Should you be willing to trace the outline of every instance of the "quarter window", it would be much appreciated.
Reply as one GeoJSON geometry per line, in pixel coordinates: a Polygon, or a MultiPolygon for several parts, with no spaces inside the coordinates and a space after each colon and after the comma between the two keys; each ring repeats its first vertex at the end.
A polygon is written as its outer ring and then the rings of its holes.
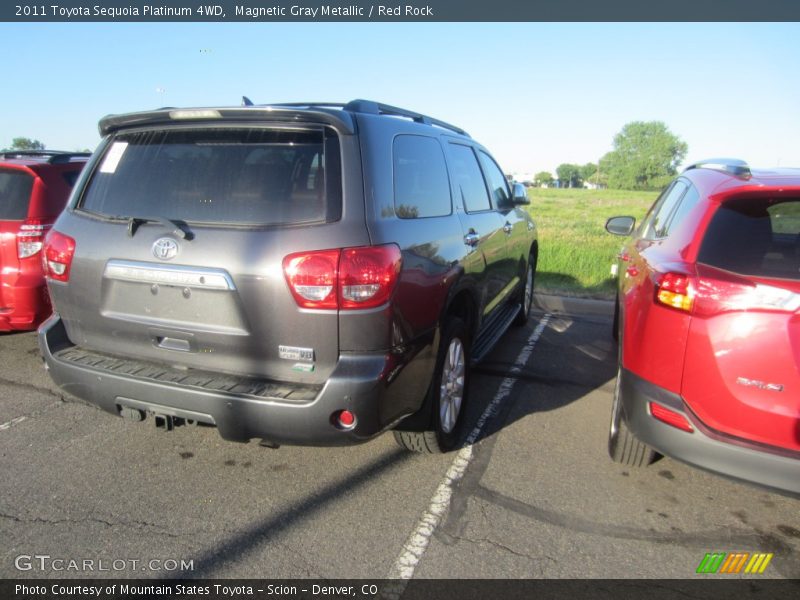
{"type": "Polygon", "coordinates": [[[0,220],[22,220],[26,218],[28,211],[28,206],[33,184],[33,177],[26,173],[7,170],[0,170],[0,220]]]}
{"type": "Polygon", "coordinates": [[[402,135],[395,138],[393,152],[394,184],[394,195],[395,213],[400,218],[421,218],[447,215],[451,213],[451,201],[450,186],[444,156],[439,142],[434,138],[410,135],[402,135]]]}

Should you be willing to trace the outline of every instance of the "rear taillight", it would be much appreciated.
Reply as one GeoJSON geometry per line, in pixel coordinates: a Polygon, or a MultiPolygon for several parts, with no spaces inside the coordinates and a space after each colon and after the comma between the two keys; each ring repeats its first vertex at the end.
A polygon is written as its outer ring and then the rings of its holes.
{"type": "Polygon", "coordinates": [[[380,306],[388,300],[393,290],[400,271],[401,255],[399,248],[395,245],[353,248],[342,250],[339,268],[339,287],[340,309],[356,309],[380,306]]]}
{"type": "Polygon", "coordinates": [[[389,300],[398,278],[401,262],[401,254],[397,245],[384,245],[297,253],[286,256],[283,261],[284,275],[294,298],[300,308],[333,309],[348,310],[370,308],[382,305],[389,300]]]}
{"type": "Polygon", "coordinates": [[[42,250],[45,232],[48,226],[39,220],[29,219],[22,223],[17,234],[17,239],[18,257],[22,259],[34,256],[42,250]]]}
{"type": "Polygon", "coordinates": [[[761,311],[796,312],[800,307],[800,295],[789,290],[773,286],[755,283],[743,278],[725,272],[705,268],[696,282],[697,294],[695,314],[708,316],[725,312],[754,310],[761,311]]]}
{"type": "Polygon", "coordinates": [[[327,250],[314,252],[292,254],[284,258],[283,263],[284,274],[290,289],[298,305],[303,308],[337,309],[336,287],[340,250],[327,250]]]}
{"type": "Polygon", "coordinates": [[[664,305],[683,311],[691,312],[693,306],[694,292],[692,285],[691,277],[685,274],[677,273],[668,273],[661,276],[657,283],[656,297],[657,301],[664,305]]]}
{"type": "Polygon", "coordinates": [[[49,278],[54,280],[65,282],[69,280],[71,264],[75,253],[75,241],[74,239],[55,230],[51,230],[46,236],[44,242],[44,255],[43,255],[45,275],[49,278]]]}
{"type": "Polygon", "coordinates": [[[773,311],[794,313],[800,309],[800,294],[787,289],[753,282],[744,277],[701,264],[696,277],[678,273],[668,273],[660,277],[657,284],[656,299],[660,304],[701,316],[710,316],[721,313],[739,311],[773,311]]]}

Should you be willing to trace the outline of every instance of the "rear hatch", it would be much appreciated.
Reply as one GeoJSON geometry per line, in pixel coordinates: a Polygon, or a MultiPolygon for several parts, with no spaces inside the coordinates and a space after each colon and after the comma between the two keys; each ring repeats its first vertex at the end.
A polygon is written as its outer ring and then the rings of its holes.
{"type": "Polygon", "coordinates": [[[284,380],[322,383],[338,359],[338,316],[336,311],[299,308],[288,286],[282,260],[292,252],[342,247],[338,225],[342,212],[341,153],[337,132],[322,125],[225,126],[204,124],[121,131],[109,137],[84,188],[77,193],[75,209],[64,212],[48,240],[47,257],[57,267],[60,249],[73,256],[60,276],[49,271],[51,295],[73,343],[87,349],[182,367],[284,380]]]}
{"type": "Polygon", "coordinates": [[[699,254],[692,321],[687,348],[682,393],[689,406],[706,425],[717,432],[752,442],[792,451],[800,450],[800,273],[800,199],[762,195],[726,200],[713,215],[703,240],[699,254]]]}
{"type": "Polygon", "coordinates": [[[0,167],[0,315],[13,309],[14,300],[10,293],[16,284],[20,269],[20,249],[18,245],[18,236],[28,215],[29,204],[35,180],[33,173],[27,168],[0,167]]]}

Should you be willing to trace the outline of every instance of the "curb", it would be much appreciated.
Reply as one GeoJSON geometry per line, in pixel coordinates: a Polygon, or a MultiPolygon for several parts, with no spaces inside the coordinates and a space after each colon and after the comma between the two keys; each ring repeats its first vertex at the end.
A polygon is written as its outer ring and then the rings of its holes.
{"type": "Polygon", "coordinates": [[[605,316],[609,317],[613,316],[614,310],[614,302],[610,300],[605,300],[578,298],[535,293],[534,296],[534,303],[541,310],[555,314],[561,314],[595,316],[605,316]]]}

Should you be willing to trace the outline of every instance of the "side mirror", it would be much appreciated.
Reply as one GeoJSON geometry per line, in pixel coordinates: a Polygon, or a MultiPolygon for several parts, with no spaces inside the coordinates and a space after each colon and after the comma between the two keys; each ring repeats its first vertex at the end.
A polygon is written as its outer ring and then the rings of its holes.
{"type": "Polygon", "coordinates": [[[635,224],[635,218],[628,216],[621,216],[608,219],[605,226],[606,231],[614,235],[625,236],[629,236],[633,231],[635,224]]]}
{"type": "Polygon", "coordinates": [[[513,205],[530,205],[530,200],[527,194],[527,191],[524,185],[520,183],[513,183],[513,192],[512,201],[513,205]]]}

